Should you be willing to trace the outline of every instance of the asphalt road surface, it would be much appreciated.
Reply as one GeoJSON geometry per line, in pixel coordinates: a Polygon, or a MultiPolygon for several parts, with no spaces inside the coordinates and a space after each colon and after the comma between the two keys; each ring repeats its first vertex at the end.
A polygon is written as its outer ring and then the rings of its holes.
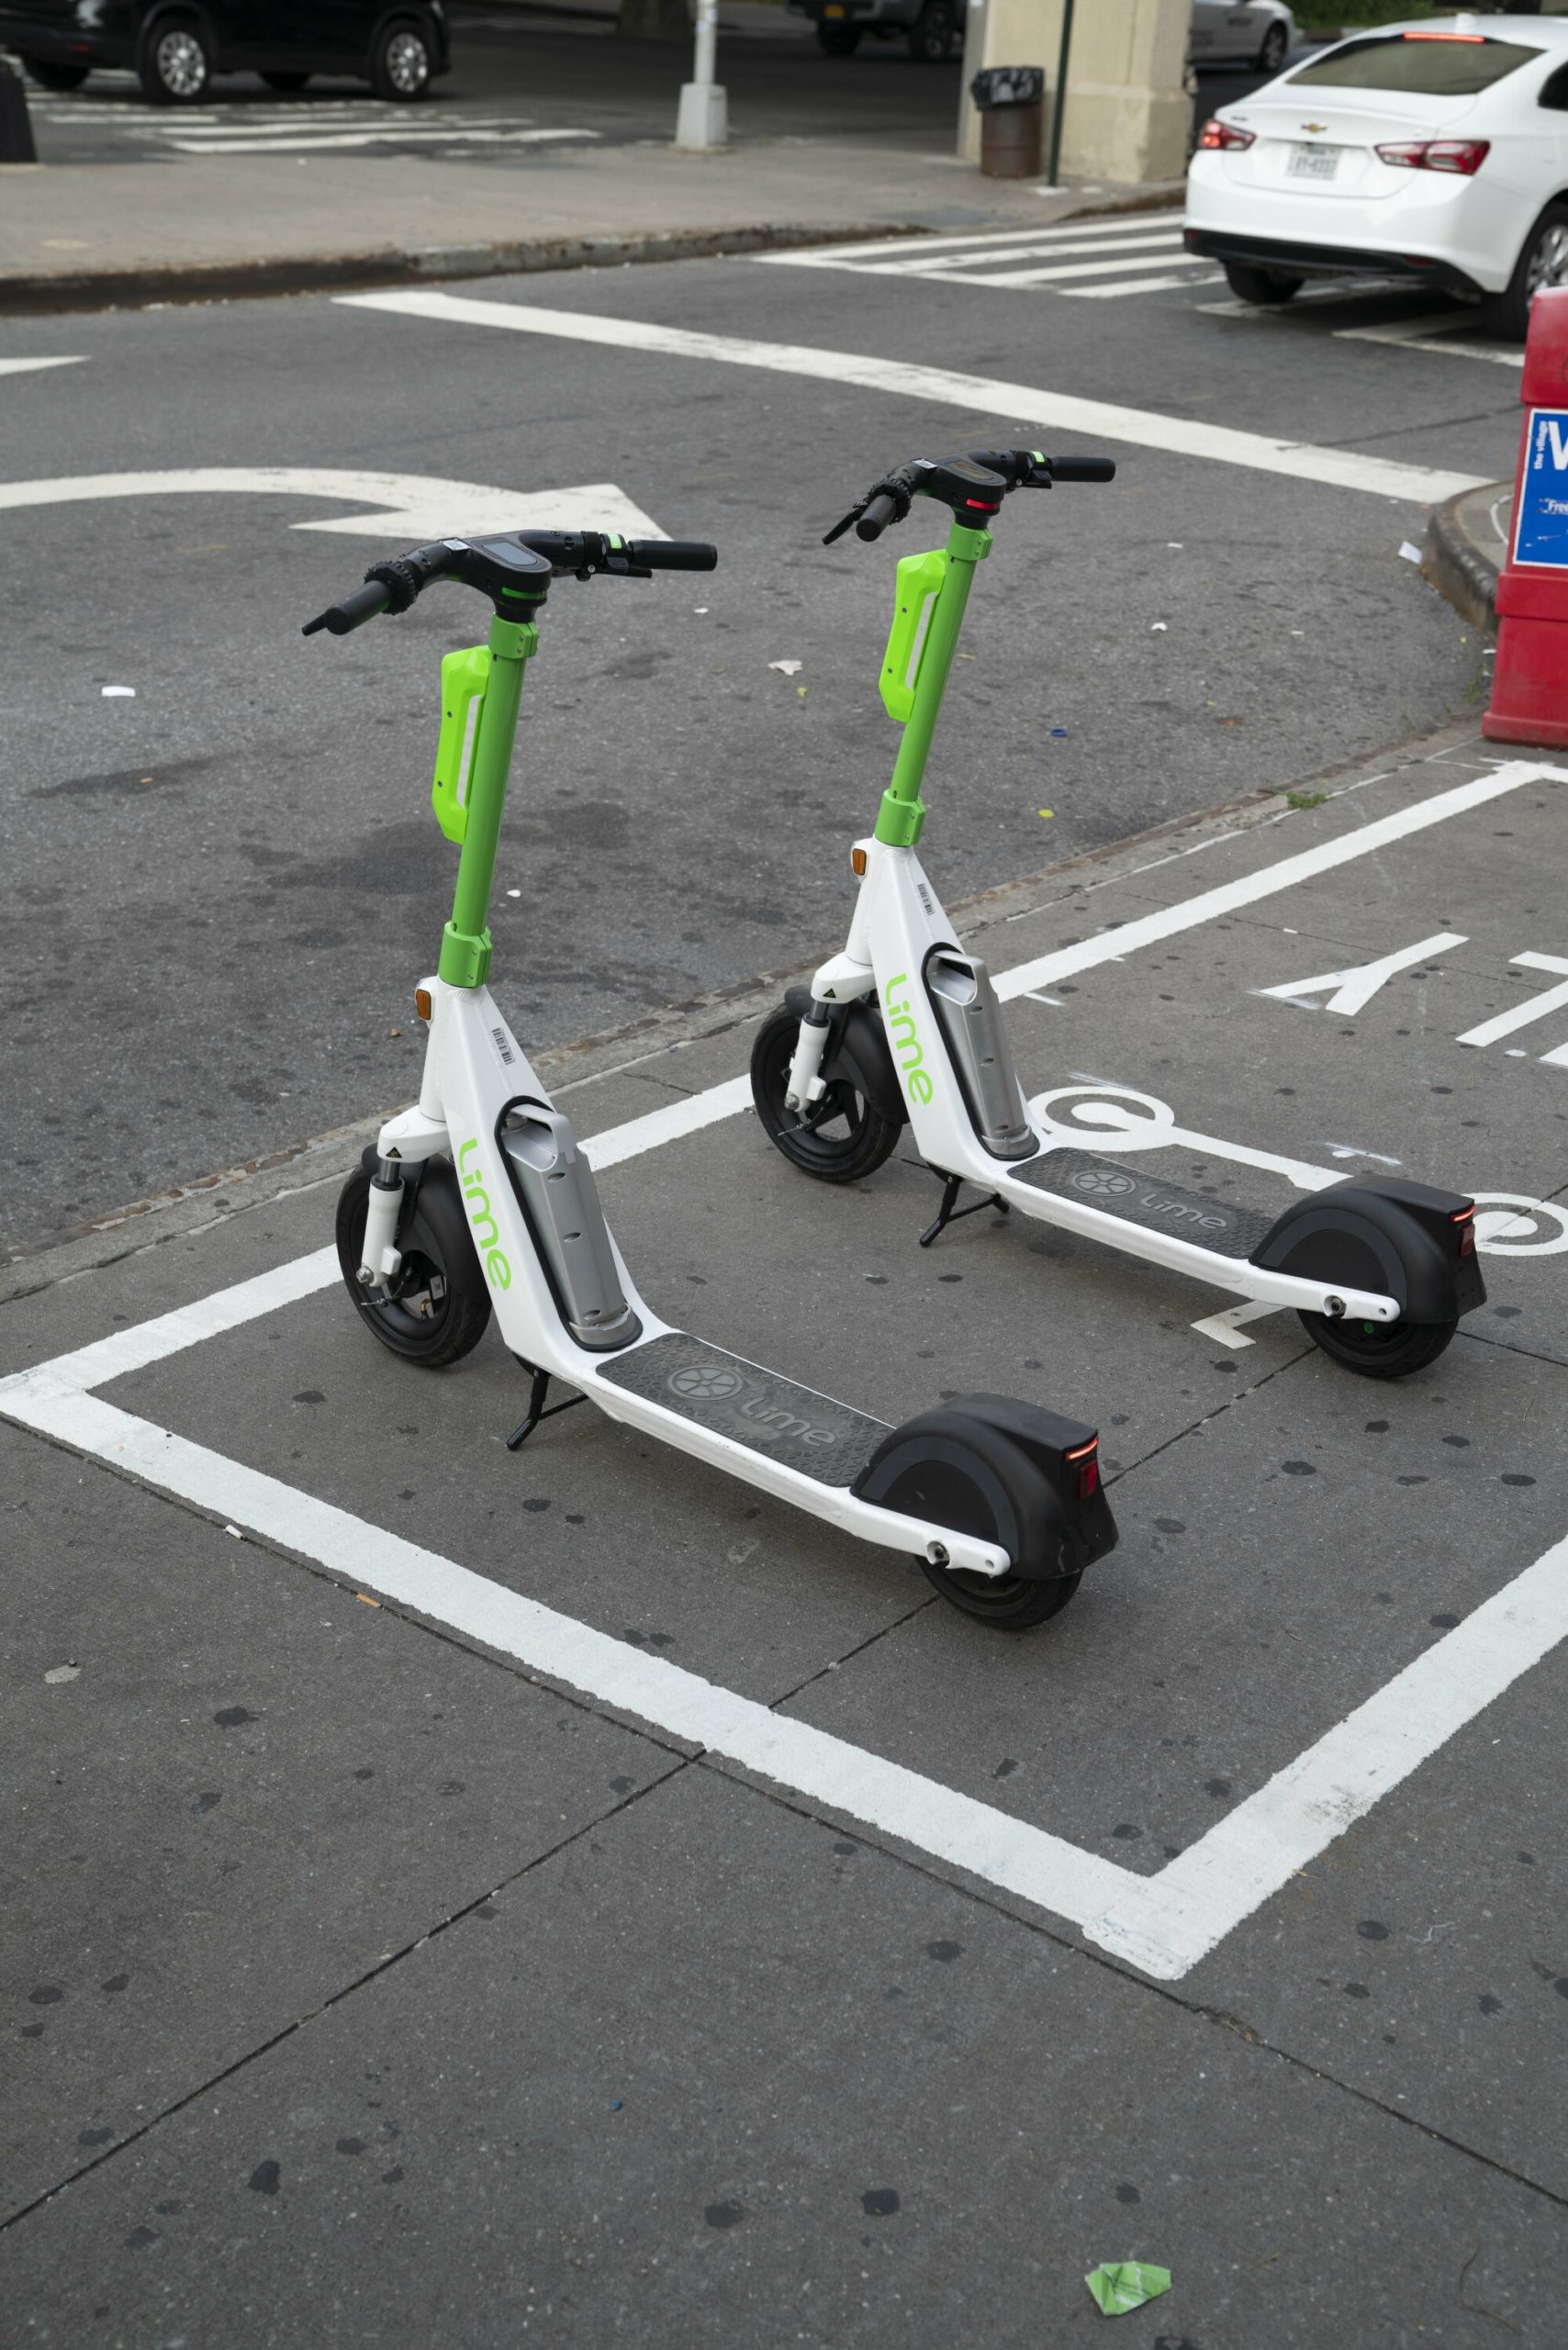
{"type": "Polygon", "coordinates": [[[13,749],[3,813],[11,957],[8,1239],[19,1244],[408,1097],[416,1068],[410,989],[435,957],[454,864],[427,809],[441,653],[483,634],[481,609],[449,596],[341,643],[297,629],[378,555],[463,520],[435,481],[529,494],[609,484],[666,532],[719,543],[714,578],[559,588],[534,670],[497,883],[498,985],[532,1040],[562,1042],[809,958],[843,933],[849,841],[870,825],[896,743],[876,692],[895,556],[931,539],[915,525],[875,551],[822,532],[890,462],[1007,439],[1114,453],[1116,484],[1015,502],[978,588],[928,789],[930,866],[950,900],[1260,787],[1289,783],[1475,707],[1480,647],[1402,556],[1431,496],[1512,464],[1518,380],[1506,352],[1361,339],[1414,316],[1412,297],[1335,298],[1260,320],[1185,268],[1170,218],[1047,238],[1031,266],[1085,273],[1013,287],[928,274],[934,253],[885,275],[811,256],[490,282],[390,308],[322,298],[7,322],[0,353],[73,364],[0,375],[7,476],[60,485],[7,513],[3,560],[14,618],[0,659],[13,749]],[[378,497],[342,478],[397,476],[418,524],[374,520],[378,497]],[[244,494],[258,466],[331,474],[312,494],[244,494]],[[931,397],[926,364],[985,380],[957,407],[931,397]],[[123,496],[73,495],[73,481],[138,476],[123,496]],[[1046,395],[1106,405],[1055,422],[1046,395]],[[504,330],[521,305],[547,313],[538,331],[504,330]],[[836,353],[886,364],[852,386],[836,353]],[[657,328],[713,340],[650,350],[657,328]]]}

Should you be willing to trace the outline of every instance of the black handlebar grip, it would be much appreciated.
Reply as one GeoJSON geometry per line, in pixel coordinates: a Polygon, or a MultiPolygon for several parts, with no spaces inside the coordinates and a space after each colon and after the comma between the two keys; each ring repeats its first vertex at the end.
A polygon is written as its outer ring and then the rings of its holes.
{"type": "Polygon", "coordinates": [[[627,552],[633,561],[645,568],[703,572],[716,569],[719,553],[712,543],[698,542],[654,541],[655,542],[628,542],[627,552]]]}
{"type": "Polygon", "coordinates": [[[863,541],[870,542],[879,537],[887,527],[898,518],[899,509],[896,500],[887,492],[879,492],[869,500],[856,525],[857,536],[863,541]]]}
{"type": "Polygon", "coordinates": [[[1115,461],[1107,458],[1082,456],[1052,456],[1047,460],[1053,480],[1058,483],[1104,483],[1114,479],[1116,471],[1115,461]]]}
{"type": "Polygon", "coordinates": [[[308,635],[324,629],[336,635],[345,635],[386,610],[390,600],[390,590],[382,581],[373,580],[341,599],[303,628],[301,633],[308,635]]]}

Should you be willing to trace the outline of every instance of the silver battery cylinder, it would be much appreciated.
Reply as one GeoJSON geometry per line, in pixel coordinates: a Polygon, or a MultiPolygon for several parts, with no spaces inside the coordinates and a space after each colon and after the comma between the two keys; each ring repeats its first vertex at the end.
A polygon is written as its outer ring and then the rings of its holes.
{"type": "Polygon", "coordinates": [[[924,978],[975,1131],[990,1155],[1004,1159],[1021,1159],[1035,1155],[1040,1144],[1025,1113],[1021,1091],[1012,1062],[999,1003],[983,961],[941,949],[928,958],[924,978]]]}
{"type": "Polygon", "coordinates": [[[498,1138],[509,1172],[569,1332],[587,1350],[606,1351],[625,1346],[642,1334],[640,1321],[624,1296],[591,1168],[579,1153],[569,1120],[558,1113],[531,1103],[511,1105],[503,1115],[498,1138]]]}

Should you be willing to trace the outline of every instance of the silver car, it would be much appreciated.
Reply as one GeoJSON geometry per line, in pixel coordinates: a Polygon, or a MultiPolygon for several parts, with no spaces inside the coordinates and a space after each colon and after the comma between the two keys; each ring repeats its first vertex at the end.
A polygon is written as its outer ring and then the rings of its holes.
{"type": "Polygon", "coordinates": [[[1250,64],[1271,74],[1280,72],[1295,39],[1295,27],[1290,8],[1280,0],[1193,0],[1190,50],[1193,64],[1201,67],[1215,63],[1250,64]]]}

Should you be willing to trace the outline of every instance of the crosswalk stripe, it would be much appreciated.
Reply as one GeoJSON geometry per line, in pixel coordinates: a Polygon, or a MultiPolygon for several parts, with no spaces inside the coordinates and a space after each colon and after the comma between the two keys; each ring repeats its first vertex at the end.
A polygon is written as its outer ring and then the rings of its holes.
{"type": "Polygon", "coordinates": [[[412,140],[446,143],[541,143],[599,139],[600,133],[588,129],[452,131],[431,128],[402,130],[388,129],[271,138],[242,139],[216,143],[174,138],[169,141],[178,151],[196,155],[340,151],[391,142],[403,143],[412,140]]]}
{"type": "Polygon", "coordinates": [[[1170,275],[1101,285],[1061,287],[1063,297],[1105,299],[1211,285],[1223,282],[1223,273],[1207,273],[1198,275],[1170,275]]]}
{"type": "Polygon", "coordinates": [[[1027,270],[1004,270],[981,276],[950,270],[935,270],[922,274],[930,281],[989,288],[1014,289],[1052,285],[1063,281],[1148,268],[1153,261],[1167,266],[1165,257],[1144,252],[1120,259],[1107,259],[1027,270]]]}
{"type": "Polygon", "coordinates": [[[886,256],[890,242],[896,241],[901,249],[924,255],[986,246],[1003,252],[1006,249],[1062,237],[1129,238],[1145,232],[1145,216],[1124,215],[1099,220],[1071,220],[1054,225],[1000,231],[973,231],[897,241],[883,239],[754,256],[755,261],[773,264],[811,266],[825,261],[845,262],[886,256]]]}
{"type": "MultiPolygon", "coordinates": [[[[989,267],[998,262],[1009,262],[1042,257],[1136,253],[1144,258],[1161,256],[1164,248],[1180,245],[1180,231],[1171,230],[1119,241],[1114,245],[1083,241],[1031,242],[999,252],[989,246],[973,246],[942,256],[942,266],[947,269],[989,267]]],[[[895,259],[856,265],[880,274],[924,274],[925,264],[921,255],[901,255],[895,259]]]]}

